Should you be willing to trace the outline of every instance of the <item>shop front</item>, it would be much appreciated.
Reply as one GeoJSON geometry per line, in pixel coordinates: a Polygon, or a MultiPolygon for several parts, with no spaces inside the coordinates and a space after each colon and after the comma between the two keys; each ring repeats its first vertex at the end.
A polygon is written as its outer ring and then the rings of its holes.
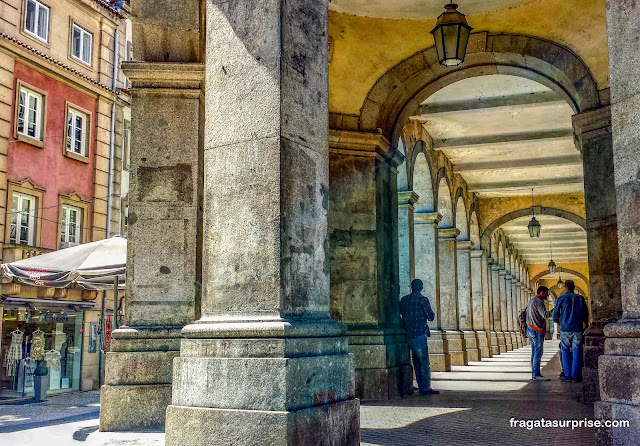
{"type": "Polygon", "coordinates": [[[83,329],[85,310],[92,309],[96,304],[92,302],[76,302],[21,298],[2,296],[0,303],[2,317],[0,321],[1,342],[0,347],[0,403],[9,399],[33,398],[36,370],[48,372],[42,378],[42,385],[48,388],[47,395],[70,391],[80,390],[82,377],[83,329]],[[47,367],[37,367],[43,364],[47,367]]]}

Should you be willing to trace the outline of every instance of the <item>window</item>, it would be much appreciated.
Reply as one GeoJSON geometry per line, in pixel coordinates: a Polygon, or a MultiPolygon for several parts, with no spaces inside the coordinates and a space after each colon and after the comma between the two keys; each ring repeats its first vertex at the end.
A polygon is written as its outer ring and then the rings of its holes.
{"type": "Polygon", "coordinates": [[[49,24],[49,7],[48,7],[36,0],[26,0],[25,17],[24,29],[29,34],[45,42],[48,42],[49,24]]]}
{"type": "Polygon", "coordinates": [[[61,240],[61,248],[65,248],[77,244],[81,243],[81,236],[82,210],[79,208],[67,205],[62,205],[61,240]]]}
{"type": "Polygon", "coordinates": [[[12,197],[12,208],[10,230],[10,243],[26,245],[34,245],[35,221],[35,208],[36,198],[32,196],[20,193],[13,192],[12,197]]]}
{"type": "Polygon", "coordinates": [[[42,140],[43,104],[43,96],[25,87],[20,86],[19,93],[19,98],[17,122],[17,133],[39,140],[42,140]]]}
{"type": "Polygon", "coordinates": [[[81,112],[69,106],[67,116],[66,151],[74,153],[82,156],[86,156],[87,134],[88,117],[86,113],[81,112]]]}
{"type": "Polygon", "coordinates": [[[92,54],[92,34],[75,24],[73,24],[72,39],[72,47],[71,56],[91,66],[92,54]]]}

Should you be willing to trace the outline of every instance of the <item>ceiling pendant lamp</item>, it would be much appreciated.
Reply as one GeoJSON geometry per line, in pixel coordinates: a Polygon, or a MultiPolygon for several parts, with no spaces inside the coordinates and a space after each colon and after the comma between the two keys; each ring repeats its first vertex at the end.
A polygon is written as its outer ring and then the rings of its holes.
{"type": "Polygon", "coordinates": [[[532,198],[532,219],[528,225],[528,229],[530,237],[533,238],[540,237],[541,229],[541,225],[539,221],[535,217],[535,211],[534,200],[533,189],[531,190],[532,198]]]}
{"type": "Polygon", "coordinates": [[[434,38],[439,63],[445,66],[456,66],[464,62],[465,57],[470,34],[472,27],[468,25],[465,15],[457,11],[458,5],[454,3],[445,4],[445,11],[439,16],[435,27],[431,32],[434,38]]]}
{"type": "Polygon", "coordinates": [[[559,273],[559,281],[557,283],[557,287],[561,289],[565,288],[564,287],[564,283],[561,278],[561,276],[559,273]]]}
{"type": "Polygon", "coordinates": [[[549,271],[551,274],[555,273],[557,269],[557,265],[556,264],[553,260],[552,255],[552,242],[550,242],[550,261],[548,265],[549,271]]]}

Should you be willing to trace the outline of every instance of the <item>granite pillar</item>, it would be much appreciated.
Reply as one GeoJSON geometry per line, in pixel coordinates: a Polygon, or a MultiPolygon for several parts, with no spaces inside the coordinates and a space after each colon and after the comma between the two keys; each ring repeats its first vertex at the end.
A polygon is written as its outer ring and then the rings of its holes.
{"type": "Polygon", "coordinates": [[[399,261],[399,274],[400,296],[406,295],[410,293],[410,284],[415,276],[414,226],[414,205],[419,199],[418,195],[412,191],[398,191],[398,219],[399,261]]]}
{"type": "Polygon", "coordinates": [[[401,155],[393,150],[384,137],[379,134],[331,130],[329,136],[329,166],[330,188],[328,224],[329,228],[331,277],[330,290],[331,314],[334,319],[345,324],[348,331],[349,352],[353,354],[355,369],[356,397],[363,399],[388,399],[411,393],[413,379],[408,347],[399,317],[399,298],[409,292],[400,294],[397,267],[400,263],[396,256],[402,255],[409,267],[404,278],[407,288],[411,279],[411,260],[405,251],[412,249],[396,235],[399,219],[404,218],[404,232],[413,218],[413,211],[408,209],[418,196],[405,198],[405,209],[398,208],[395,169],[401,155]],[[403,251],[397,245],[398,241],[402,243],[403,251]]]}
{"type": "Polygon", "coordinates": [[[345,327],[330,318],[329,245],[327,218],[329,203],[329,183],[327,29],[328,4],[326,0],[259,3],[241,0],[235,2],[213,1],[206,3],[206,119],[204,149],[203,258],[201,318],[183,328],[180,355],[174,360],[172,403],[167,409],[166,446],[275,444],[359,445],[359,402],[355,397],[353,357],[348,353],[345,327]]]}
{"type": "Polygon", "coordinates": [[[486,257],[483,250],[479,248],[471,249],[471,290],[472,328],[478,343],[479,359],[489,357],[489,341],[486,330],[484,297],[485,293],[486,269],[483,275],[483,268],[486,268],[486,264],[483,264],[483,258],[486,263],[486,257]]]}
{"type": "Polygon", "coordinates": [[[415,264],[415,278],[421,279],[424,284],[423,294],[428,297],[435,315],[435,320],[430,325],[431,335],[428,340],[430,363],[432,371],[451,371],[451,360],[445,345],[441,319],[440,276],[438,225],[442,217],[439,213],[415,213],[414,218],[414,242],[415,264]]]}
{"type": "Polygon", "coordinates": [[[498,349],[497,354],[506,352],[506,339],[502,323],[502,310],[501,283],[500,266],[497,262],[491,264],[492,291],[493,323],[494,329],[496,333],[497,345],[498,349]]]}
{"type": "Polygon", "coordinates": [[[616,208],[616,196],[613,160],[613,142],[611,132],[611,108],[609,106],[575,115],[573,121],[576,147],[580,150],[583,161],[587,241],[589,260],[589,274],[591,306],[591,323],[586,332],[584,351],[583,384],[583,394],[585,401],[593,402],[599,400],[598,359],[604,352],[604,328],[606,324],[617,321],[621,317],[622,307],[620,292],[620,268],[618,254],[618,242],[616,208]]]}
{"type": "Polygon", "coordinates": [[[196,319],[199,308],[201,258],[199,246],[202,234],[200,207],[202,192],[201,181],[201,86],[204,75],[204,65],[194,63],[127,62],[123,67],[132,84],[132,128],[129,208],[128,263],[126,297],[126,325],[112,332],[111,351],[106,355],[105,384],[101,390],[100,431],[114,431],[164,428],[166,407],[171,403],[172,359],[178,355],[182,327],[196,319]]]}
{"type": "Polygon", "coordinates": [[[519,329],[518,316],[520,309],[518,293],[519,279],[515,276],[513,281],[512,279],[512,312],[513,330],[515,334],[516,338],[515,339],[517,348],[522,347],[522,340],[519,329]]]}
{"type": "Polygon", "coordinates": [[[468,362],[465,350],[463,334],[459,328],[458,316],[459,312],[458,305],[458,281],[457,258],[457,238],[460,232],[457,228],[445,228],[438,231],[438,238],[440,285],[440,300],[441,322],[444,333],[445,345],[451,360],[451,365],[466,365],[468,362]]]}
{"type": "Polygon", "coordinates": [[[478,345],[478,339],[473,328],[473,316],[472,299],[473,289],[471,259],[471,249],[473,242],[466,240],[457,240],[457,272],[458,294],[458,319],[459,329],[463,332],[464,346],[468,361],[477,361],[480,359],[478,345]]]}
{"type": "Polygon", "coordinates": [[[494,351],[498,351],[496,333],[493,327],[492,289],[490,264],[488,255],[483,251],[481,259],[482,288],[483,326],[482,328],[486,335],[487,339],[487,354],[482,357],[491,357],[494,355],[494,351]]]}
{"type": "Polygon", "coordinates": [[[510,285],[507,287],[507,281],[511,279],[508,273],[503,267],[499,272],[500,302],[500,315],[502,331],[505,338],[505,345],[506,351],[511,351],[513,348],[511,333],[511,329],[509,321],[509,307],[508,303],[510,298],[511,290],[510,285]]]}
{"type": "Polygon", "coordinates": [[[596,438],[600,446],[637,444],[640,432],[640,331],[640,100],[638,78],[640,74],[640,61],[637,56],[637,41],[640,30],[640,5],[631,1],[607,1],[607,24],[611,89],[611,111],[613,142],[613,154],[621,286],[622,318],[605,326],[605,352],[599,359],[600,402],[595,404],[595,418],[602,419],[629,420],[629,427],[607,428],[598,429],[596,438]]]}

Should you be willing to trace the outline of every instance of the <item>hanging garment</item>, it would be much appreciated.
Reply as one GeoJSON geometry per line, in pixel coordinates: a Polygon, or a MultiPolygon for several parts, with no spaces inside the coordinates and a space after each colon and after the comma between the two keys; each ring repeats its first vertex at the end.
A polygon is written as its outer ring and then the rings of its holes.
{"type": "Polygon", "coordinates": [[[15,331],[11,333],[12,337],[11,342],[7,356],[6,362],[7,376],[12,377],[16,376],[18,365],[18,361],[22,360],[23,352],[23,348],[22,344],[24,335],[24,333],[20,331],[15,331]]]}
{"type": "Polygon", "coordinates": [[[48,368],[52,370],[60,370],[61,366],[60,359],[61,357],[59,352],[54,350],[44,352],[44,356],[45,362],[48,368]]]}
{"type": "Polygon", "coordinates": [[[33,333],[33,337],[31,342],[31,346],[30,357],[35,360],[40,360],[44,359],[44,332],[39,332],[37,331],[33,333]]]}

